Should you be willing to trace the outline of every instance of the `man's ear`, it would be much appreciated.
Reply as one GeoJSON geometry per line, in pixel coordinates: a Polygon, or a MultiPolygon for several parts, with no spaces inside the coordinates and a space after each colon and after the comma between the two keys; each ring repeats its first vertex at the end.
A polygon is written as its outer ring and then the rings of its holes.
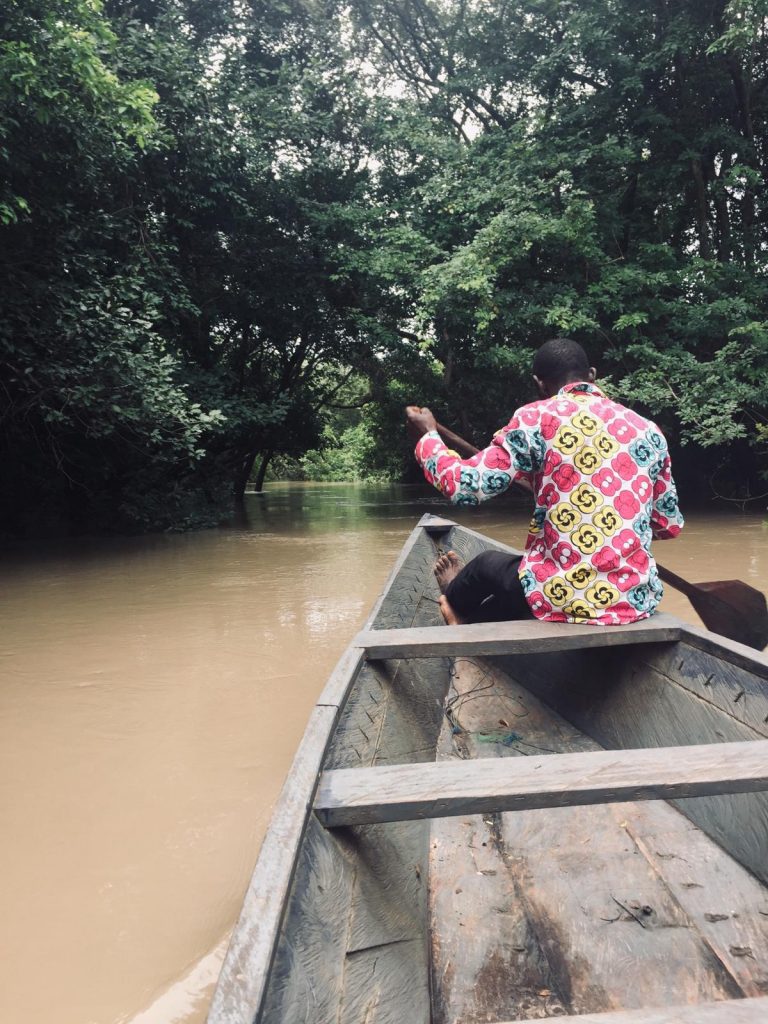
{"type": "Polygon", "coordinates": [[[543,381],[538,377],[534,373],[533,378],[537,391],[542,398],[548,397],[545,385],[543,381]]]}
{"type": "Polygon", "coordinates": [[[595,381],[597,375],[595,367],[590,367],[587,379],[590,383],[595,381]]]}

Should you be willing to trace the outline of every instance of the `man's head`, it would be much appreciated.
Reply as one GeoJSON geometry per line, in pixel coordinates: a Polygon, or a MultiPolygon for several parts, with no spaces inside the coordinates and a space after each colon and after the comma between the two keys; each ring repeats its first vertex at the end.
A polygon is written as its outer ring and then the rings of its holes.
{"type": "Polygon", "coordinates": [[[596,374],[595,367],[590,367],[587,354],[580,344],[566,338],[556,338],[546,342],[537,350],[533,363],[533,375],[535,384],[542,398],[552,397],[564,386],[569,383],[583,381],[594,381],[596,374]]]}

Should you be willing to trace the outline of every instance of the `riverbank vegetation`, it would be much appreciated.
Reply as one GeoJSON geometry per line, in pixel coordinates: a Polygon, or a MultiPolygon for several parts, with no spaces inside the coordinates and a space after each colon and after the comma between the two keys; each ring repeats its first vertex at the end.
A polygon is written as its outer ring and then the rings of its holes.
{"type": "Polygon", "coordinates": [[[9,0],[0,16],[0,444],[5,483],[0,508],[3,530],[183,527],[216,521],[249,484],[261,488],[270,463],[359,478],[400,477],[409,465],[400,412],[405,401],[429,402],[457,432],[481,441],[529,394],[531,350],[547,337],[565,333],[584,343],[613,394],[658,418],[676,450],[683,489],[742,497],[759,489],[768,465],[768,230],[766,120],[768,109],[768,0],[614,0],[271,0],[9,0]]]}

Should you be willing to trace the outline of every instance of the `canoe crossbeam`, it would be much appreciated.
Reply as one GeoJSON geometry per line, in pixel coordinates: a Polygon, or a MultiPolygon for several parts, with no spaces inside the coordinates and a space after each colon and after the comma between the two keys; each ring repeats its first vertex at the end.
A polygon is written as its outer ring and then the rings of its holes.
{"type": "Polygon", "coordinates": [[[493,758],[332,770],[322,773],[315,798],[314,811],[324,827],[332,827],[519,810],[641,800],[667,799],[768,790],[768,739],[713,744],[632,750],[606,750],[538,756],[493,758]]]}
{"type": "Polygon", "coordinates": [[[368,660],[417,657],[421,658],[549,653],[591,648],[677,641],[681,639],[683,626],[676,618],[663,614],[656,614],[652,618],[621,626],[576,626],[566,623],[554,623],[535,620],[483,623],[454,626],[430,626],[426,627],[366,630],[357,635],[352,646],[363,649],[368,660]]]}

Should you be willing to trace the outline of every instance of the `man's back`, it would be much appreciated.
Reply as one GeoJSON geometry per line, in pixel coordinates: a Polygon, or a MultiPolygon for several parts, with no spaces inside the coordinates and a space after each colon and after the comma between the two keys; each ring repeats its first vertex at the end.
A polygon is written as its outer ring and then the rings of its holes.
{"type": "Polygon", "coordinates": [[[683,525],[671,472],[666,441],[656,425],[608,398],[593,384],[585,381],[566,384],[557,394],[520,408],[506,427],[496,433],[492,444],[473,458],[463,461],[449,451],[434,432],[423,435],[416,452],[428,479],[456,504],[476,504],[506,490],[515,481],[531,488],[536,503],[519,575],[531,612],[542,620],[619,625],[646,617],[656,609],[663,590],[650,550],[651,538],[675,537],[683,525]]]}

